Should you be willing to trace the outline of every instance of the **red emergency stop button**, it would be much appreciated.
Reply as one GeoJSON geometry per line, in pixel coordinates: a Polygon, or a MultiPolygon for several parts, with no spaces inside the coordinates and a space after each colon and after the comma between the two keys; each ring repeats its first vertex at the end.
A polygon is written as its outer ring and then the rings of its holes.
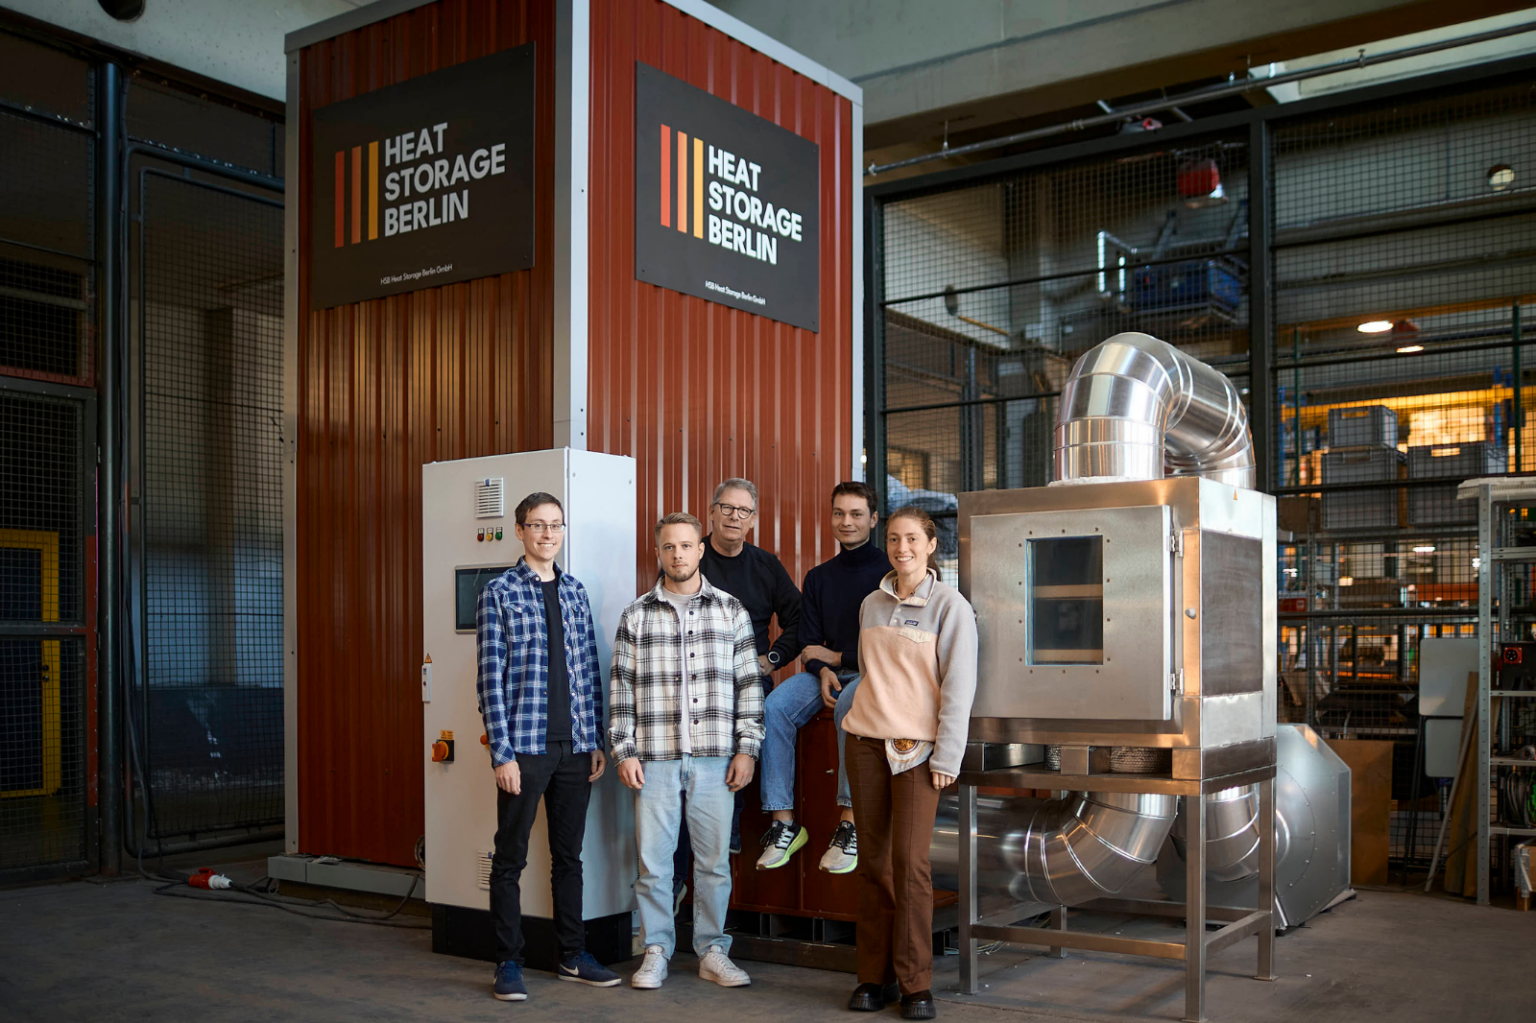
{"type": "Polygon", "coordinates": [[[484,746],[488,746],[489,742],[488,735],[483,733],[480,739],[480,743],[484,746]]]}
{"type": "Polygon", "coordinates": [[[452,762],[453,758],[453,745],[452,740],[438,740],[432,744],[432,758],[433,762],[452,762]]]}

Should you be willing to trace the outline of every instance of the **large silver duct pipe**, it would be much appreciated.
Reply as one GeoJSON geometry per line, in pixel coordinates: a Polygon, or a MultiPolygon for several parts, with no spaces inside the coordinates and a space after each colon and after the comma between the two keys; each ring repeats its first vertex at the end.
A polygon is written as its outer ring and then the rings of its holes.
{"type": "Polygon", "coordinates": [[[1160,340],[1141,332],[1117,334],[1084,354],[1075,365],[1063,389],[1055,434],[1055,473],[1058,481],[1097,477],[1149,480],[1172,476],[1204,476],[1235,487],[1254,488],[1255,470],[1246,412],[1235,387],[1225,375],[1160,340]]]}
{"type": "MultiPolygon", "coordinates": [[[[1016,901],[1048,907],[1078,904],[1120,892],[1135,875],[1157,860],[1178,809],[1178,796],[1116,793],[1075,793],[1062,800],[1016,799],[978,800],[978,889],[1016,901]]],[[[942,888],[958,887],[958,801],[950,796],[941,803],[931,853],[935,886],[942,888]]]]}
{"type": "MultiPolygon", "coordinates": [[[[1203,476],[1241,489],[1255,486],[1255,469],[1246,413],[1236,389],[1224,375],[1149,334],[1122,332],[1088,351],[1077,361],[1063,389],[1055,434],[1055,464],[1058,483],[1094,477],[1145,480],[1176,476],[1203,476]]],[[[995,867],[1010,867],[1018,876],[985,886],[989,892],[1054,906],[1069,906],[1116,893],[1157,857],[1175,825],[1179,797],[1087,792],[1056,800],[1018,800],[997,807],[978,839],[995,867]]],[[[1222,791],[1208,800],[1207,821],[1211,867],[1223,881],[1247,877],[1257,867],[1257,790],[1247,787],[1222,791]]],[[[940,808],[947,817],[936,830],[932,858],[936,881],[958,874],[953,822],[956,803],[951,797],[940,808]]]]}
{"type": "MultiPolygon", "coordinates": [[[[1259,833],[1258,823],[1259,795],[1257,787],[1249,785],[1225,789],[1206,797],[1206,875],[1210,882],[1232,882],[1255,876],[1258,871],[1259,833]]],[[[1175,822],[1170,835],[1180,858],[1186,858],[1186,817],[1181,812],[1175,822]]]]}

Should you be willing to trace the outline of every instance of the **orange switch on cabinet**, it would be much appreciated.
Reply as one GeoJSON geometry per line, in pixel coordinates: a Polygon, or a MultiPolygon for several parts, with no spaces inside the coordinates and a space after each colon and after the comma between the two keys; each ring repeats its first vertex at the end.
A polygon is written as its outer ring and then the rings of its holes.
{"type": "Polygon", "coordinates": [[[489,742],[488,735],[483,733],[481,737],[480,741],[483,746],[488,746],[489,742]]]}
{"type": "Polygon", "coordinates": [[[453,756],[453,745],[451,740],[438,740],[432,744],[432,758],[433,762],[452,762],[453,756]]]}

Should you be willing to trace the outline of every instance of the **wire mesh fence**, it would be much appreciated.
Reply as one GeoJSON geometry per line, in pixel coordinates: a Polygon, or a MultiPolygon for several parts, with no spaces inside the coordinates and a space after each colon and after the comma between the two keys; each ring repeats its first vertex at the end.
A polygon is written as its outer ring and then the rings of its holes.
{"type": "Polygon", "coordinates": [[[148,170],[141,177],[143,225],[138,267],[142,314],[141,587],[143,612],[141,669],[133,712],[143,760],[142,831],[147,840],[194,837],[279,824],[283,816],[281,366],[282,213],[278,202],[148,170]]]}
{"type": "Polygon", "coordinates": [[[73,400],[0,388],[0,872],[78,862],[86,859],[87,744],[85,740],[85,609],[82,506],[83,403],[73,400]]]}
{"type": "Polygon", "coordinates": [[[90,261],[94,254],[93,137],[79,129],[0,111],[0,182],[4,183],[6,201],[0,204],[0,374],[86,385],[92,384],[92,317],[93,285],[90,261]]]}
{"type": "Polygon", "coordinates": [[[90,624],[87,585],[87,461],[89,388],[94,382],[95,137],[91,132],[93,95],[89,65],[75,56],[0,32],[0,98],[12,106],[0,116],[0,346],[0,877],[17,878],[76,868],[90,859],[93,728],[88,704],[90,624]],[[16,377],[42,384],[15,384],[16,377]]]}
{"type": "Polygon", "coordinates": [[[1427,769],[1425,720],[1418,710],[1420,646],[1425,639],[1472,635],[1477,616],[1476,507],[1455,494],[1465,478],[1536,470],[1528,339],[1536,280],[1536,88],[1522,81],[1479,84],[1271,122],[1267,159],[1251,161],[1246,134],[1189,144],[1115,148],[1113,154],[935,186],[918,183],[880,203],[878,340],[884,357],[883,456],[891,498],[914,492],[945,512],[965,490],[1043,485],[1051,479],[1053,431],[1061,385],[1077,355],[1115,333],[1132,329],[1157,336],[1226,372],[1269,427],[1260,485],[1282,496],[1280,719],[1307,722],[1331,739],[1366,738],[1393,743],[1391,855],[1403,862],[1426,862],[1448,782],[1427,769]],[[1249,197],[1268,197],[1269,276],[1251,276],[1249,197]],[[1250,380],[1252,345],[1264,345],[1272,376],[1250,380]],[[1255,308],[1265,310],[1269,335],[1249,339],[1255,308]]]}
{"type": "Polygon", "coordinates": [[[1291,524],[1300,543],[1284,557],[1282,584],[1283,677],[1282,712],[1310,721],[1325,737],[1392,741],[1392,856],[1407,864],[1426,863],[1431,854],[1423,831],[1438,826],[1460,737],[1461,706],[1421,714],[1423,640],[1475,636],[1478,596],[1476,503],[1457,499],[1457,485],[1464,479],[1531,470],[1527,347],[1521,334],[1536,287],[1536,191],[1527,180],[1536,151],[1536,96],[1527,84],[1467,90],[1412,103],[1393,102],[1283,125],[1274,132],[1274,482],[1281,493],[1301,495],[1291,524]]]}
{"type": "Polygon", "coordinates": [[[140,77],[129,91],[125,115],[127,132],[132,138],[278,177],[283,174],[282,123],[276,119],[213,100],[205,93],[195,93],[140,77]]]}
{"type": "Polygon", "coordinates": [[[972,490],[1045,485],[1052,479],[1052,441],[1058,394],[1076,357],[1111,334],[1132,330],[1154,333],[1216,364],[1247,367],[1247,145],[1235,140],[1213,140],[1184,147],[1021,172],[981,184],[897,198],[882,207],[883,266],[881,325],[884,367],[884,456],[889,504],[918,503],[933,514],[941,529],[940,563],[953,562],[956,494],[972,490]]]}

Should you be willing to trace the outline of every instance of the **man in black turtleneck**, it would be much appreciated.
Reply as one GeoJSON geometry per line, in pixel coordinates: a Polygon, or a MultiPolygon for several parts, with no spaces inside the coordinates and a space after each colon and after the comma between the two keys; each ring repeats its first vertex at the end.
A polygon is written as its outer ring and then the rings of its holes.
{"type": "Polygon", "coordinates": [[[762,808],[774,819],[763,839],[758,869],[781,868],[809,840],[808,832],[795,821],[793,796],[796,732],[825,706],[833,709],[839,740],[838,802],[842,817],[819,867],[832,873],[849,873],[857,867],[857,839],[847,778],[843,765],[841,719],[849,708],[859,677],[857,660],[861,604],[892,569],[883,546],[870,538],[878,519],[874,489],[864,482],[841,482],[832,492],[832,525],[841,549],[837,555],[806,573],[798,630],[805,670],[783,681],[769,694],[764,707],[766,732],[761,755],[762,808]]]}

